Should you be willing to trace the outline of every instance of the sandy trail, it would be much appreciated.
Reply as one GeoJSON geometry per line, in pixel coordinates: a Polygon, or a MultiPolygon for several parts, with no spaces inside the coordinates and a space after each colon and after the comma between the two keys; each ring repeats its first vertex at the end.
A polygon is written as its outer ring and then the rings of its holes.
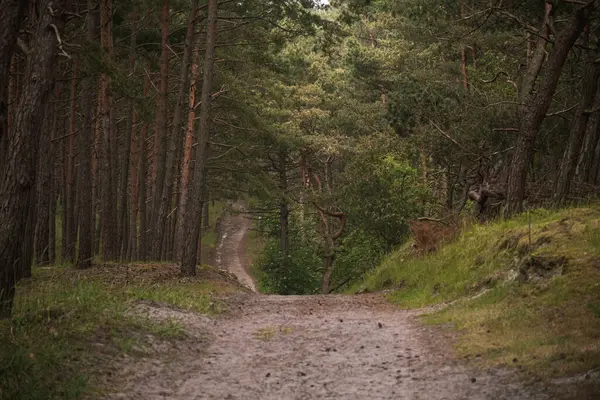
{"type": "Polygon", "coordinates": [[[220,227],[220,236],[218,240],[215,260],[218,267],[225,269],[234,274],[243,285],[249,288],[254,292],[257,291],[254,281],[248,273],[246,265],[242,262],[243,254],[245,249],[241,248],[244,238],[248,233],[252,223],[242,215],[238,214],[236,215],[227,215],[223,217],[220,227]]]}
{"type": "MultiPolygon", "coordinates": [[[[342,296],[269,296],[248,293],[230,302],[231,312],[215,319],[154,305],[142,304],[137,311],[156,319],[177,319],[185,325],[189,339],[161,348],[157,355],[124,369],[121,374],[127,374],[124,391],[111,397],[131,399],[237,399],[241,400],[262,399],[369,399],[452,400],[549,399],[558,397],[543,394],[537,389],[522,386],[513,372],[502,370],[485,370],[468,365],[453,358],[447,341],[430,328],[425,327],[417,321],[417,312],[396,309],[378,295],[342,296]]],[[[220,266],[237,275],[240,281],[254,289],[254,283],[247,273],[240,254],[240,244],[250,224],[242,215],[225,218],[218,251],[220,266]]]]}

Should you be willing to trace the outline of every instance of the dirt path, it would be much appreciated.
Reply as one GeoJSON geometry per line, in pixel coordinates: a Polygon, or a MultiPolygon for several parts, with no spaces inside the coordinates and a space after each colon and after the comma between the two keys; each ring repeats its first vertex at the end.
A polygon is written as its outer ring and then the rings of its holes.
{"type": "MultiPolygon", "coordinates": [[[[382,297],[375,295],[345,296],[268,296],[248,293],[231,302],[231,313],[215,319],[153,305],[141,304],[136,311],[160,320],[177,319],[186,326],[187,339],[174,344],[157,343],[157,355],[123,369],[119,374],[130,376],[124,381],[125,391],[111,397],[142,400],[165,399],[237,399],[241,400],[262,399],[268,400],[293,399],[374,399],[447,400],[553,399],[558,397],[544,395],[538,390],[523,387],[513,373],[475,368],[453,358],[447,341],[417,321],[417,312],[400,310],[386,303],[382,297]]],[[[235,273],[245,285],[254,286],[239,257],[239,245],[249,226],[245,218],[233,216],[224,221],[223,238],[219,245],[220,265],[235,273]]]]}
{"type": "Polygon", "coordinates": [[[222,218],[219,231],[220,235],[217,245],[215,258],[216,266],[225,269],[234,274],[243,285],[249,288],[254,292],[257,291],[254,281],[248,273],[246,265],[242,263],[244,249],[242,248],[242,244],[246,235],[247,235],[251,225],[250,221],[242,215],[238,214],[227,215],[222,218]]]}

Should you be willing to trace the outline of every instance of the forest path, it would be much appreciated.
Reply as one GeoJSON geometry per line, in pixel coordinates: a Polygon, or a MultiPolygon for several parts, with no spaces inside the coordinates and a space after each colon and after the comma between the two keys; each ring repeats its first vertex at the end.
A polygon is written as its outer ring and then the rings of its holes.
{"type": "Polygon", "coordinates": [[[531,387],[524,387],[512,371],[479,368],[452,357],[448,340],[440,335],[439,330],[423,326],[416,320],[417,312],[397,309],[378,295],[340,296],[270,296],[247,294],[231,303],[231,312],[216,319],[168,309],[155,305],[143,305],[150,316],[157,319],[177,319],[185,325],[189,339],[179,343],[168,352],[169,359],[153,359],[129,368],[136,373],[134,379],[128,379],[128,389],[116,397],[131,399],[235,399],[240,400],[263,399],[357,399],[457,400],[542,399],[558,398],[545,395],[531,387]]]}
{"type": "MultiPolygon", "coordinates": [[[[153,304],[141,304],[136,311],[158,320],[177,320],[185,326],[187,339],[173,344],[158,344],[158,355],[122,368],[125,378],[125,391],[112,397],[143,400],[166,399],[190,400],[195,399],[279,400],[294,399],[361,399],[454,400],[547,399],[554,398],[522,385],[512,371],[479,368],[452,357],[449,342],[438,329],[425,326],[417,320],[420,311],[401,310],[386,302],[382,295],[369,294],[353,296],[270,296],[255,294],[242,294],[228,301],[230,312],[214,319],[153,304]]],[[[250,283],[241,254],[244,236],[249,228],[248,220],[239,215],[224,219],[222,243],[219,250],[221,266],[236,274],[245,285],[250,283]]]]}
{"type": "Polygon", "coordinates": [[[245,245],[247,241],[247,236],[252,224],[250,220],[243,215],[238,213],[244,210],[241,205],[237,203],[232,206],[235,214],[229,213],[223,216],[220,222],[219,235],[216,250],[215,262],[217,267],[227,270],[238,278],[239,282],[253,291],[257,291],[255,283],[253,279],[249,274],[245,254],[245,245]]]}

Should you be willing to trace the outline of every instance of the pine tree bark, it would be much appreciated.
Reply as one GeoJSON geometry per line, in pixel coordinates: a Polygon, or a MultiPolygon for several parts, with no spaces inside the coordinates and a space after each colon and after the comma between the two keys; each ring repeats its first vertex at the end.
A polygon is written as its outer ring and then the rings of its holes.
{"type": "Polygon", "coordinates": [[[594,102],[591,108],[593,111],[590,115],[586,130],[584,143],[582,148],[579,162],[577,168],[577,175],[580,181],[588,183],[593,185],[595,181],[593,173],[595,150],[600,142],[600,84],[597,83],[596,88],[596,92],[594,102]]]}
{"type": "Polygon", "coordinates": [[[19,33],[19,28],[23,20],[27,8],[28,0],[4,0],[0,6],[0,40],[0,171],[2,171],[4,162],[6,159],[5,155],[8,147],[9,89],[10,77],[10,70],[13,56],[19,33]]]}
{"type": "Polygon", "coordinates": [[[527,167],[533,155],[534,145],[538,130],[542,123],[551,104],[553,96],[565,62],[571,49],[582,31],[588,19],[589,5],[578,9],[574,16],[570,19],[566,26],[555,39],[555,42],[541,77],[541,83],[539,89],[532,97],[521,118],[519,129],[519,137],[516,144],[510,168],[507,188],[505,216],[509,216],[522,211],[527,179],[527,167]]]}
{"type": "Polygon", "coordinates": [[[590,110],[594,103],[600,76],[600,65],[594,62],[599,57],[598,47],[594,50],[590,50],[586,58],[582,83],[582,87],[581,98],[571,127],[569,139],[564,153],[562,162],[558,174],[555,192],[555,199],[558,204],[564,202],[570,191],[571,181],[574,179],[578,160],[580,155],[584,138],[590,117],[590,110]]]}
{"type": "MultiPolygon", "coordinates": [[[[82,108],[84,115],[83,125],[78,136],[78,158],[79,162],[78,175],[78,189],[80,202],[79,207],[79,240],[77,262],[77,268],[82,269],[88,268],[92,266],[93,253],[93,240],[94,232],[93,223],[94,219],[93,212],[92,164],[93,152],[94,129],[93,118],[93,77],[85,77],[82,83],[82,108]]],[[[92,0],[87,0],[87,6],[88,12],[86,20],[87,27],[86,40],[91,44],[95,39],[95,19],[93,13],[94,4],[92,0]]]]}
{"type": "MultiPolygon", "coordinates": [[[[177,222],[175,237],[176,237],[176,243],[182,243],[184,227],[184,218],[189,192],[189,187],[190,177],[193,173],[192,150],[193,144],[197,139],[195,132],[195,120],[196,116],[195,109],[197,81],[199,74],[199,67],[198,63],[199,59],[199,42],[193,46],[190,82],[188,98],[188,115],[186,131],[183,148],[184,149],[181,168],[179,188],[179,196],[177,222]]],[[[176,246],[176,255],[177,259],[181,259],[182,246],[176,246]]]]}
{"type": "Polygon", "coordinates": [[[206,169],[211,121],[211,95],[213,80],[217,34],[218,0],[208,0],[208,17],[206,41],[206,48],[203,72],[203,83],[201,95],[201,105],[198,128],[198,142],[196,152],[196,158],[192,183],[188,201],[185,212],[184,231],[182,246],[181,271],[182,275],[191,276],[196,275],[197,255],[202,219],[203,192],[205,188],[206,169]]]}
{"type": "Polygon", "coordinates": [[[152,242],[151,253],[152,260],[160,260],[161,250],[162,232],[157,232],[157,221],[163,197],[163,191],[165,183],[165,175],[167,151],[167,122],[169,55],[168,43],[169,29],[169,4],[168,0],[164,0],[161,16],[161,45],[159,94],[157,100],[155,131],[155,144],[154,153],[156,154],[154,166],[156,179],[154,182],[152,205],[152,215],[151,220],[155,221],[151,228],[152,232],[151,238],[152,242]],[[156,239],[160,236],[160,240],[156,239]]]}
{"type": "Polygon", "coordinates": [[[195,32],[195,22],[198,5],[198,0],[192,0],[190,12],[188,18],[186,37],[183,56],[181,62],[180,79],[180,83],[177,96],[173,119],[171,136],[168,140],[168,146],[163,187],[161,191],[162,195],[158,211],[156,215],[153,239],[153,258],[157,260],[165,256],[165,252],[161,245],[165,236],[172,230],[168,229],[167,218],[172,204],[173,190],[175,177],[178,148],[180,146],[182,137],[182,126],[184,106],[186,99],[187,88],[189,83],[189,71],[195,32]]]}
{"type": "MultiPolygon", "coordinates": [[[[120,209],[119,224],[119,237],[120,259],[126,258],[129,251],[129,236],[130,222],[128,218],[128,193],[130,162],[132,158],[132,140],[134,133],[135,116],[134,99],[128,99],[128,123],[126,131],[125,144],[122,161],[120,169],[122,176],[120,183],[120,193],[121,197],[119,211],[120,209]]],[[[136,48],[137,34],[136,27],[137,10],[132,15],[132,32],[130,36],[129,63],[130,74],[135,74],[136,48]]],[[[132,183],[135,182],[132,175],[132,183]]]]}
{"type": "Polygon", "coordinates": [[[31,52],[28,57],[24,74],[23,86],[12,131],[8,140],[6,157],[0,178],[0,252],[0,317],[10,316],[15,289],[18,260],[22,257],[23,243],[33,240],[33,235],[26,236],[26,228],[27,214],[31,209],[32,192],[35,192],[37,158],[43,113],[53,82],[53,66],[57,51],[57,43],[55,31],[49,24],[53,24],[59,31],[63,26],[61,19],[53,16],[52,6],[59,10],[62,5],[61,1],[40,0],[38,8],[40,15],[31,37],[30,46],[31,52]]]}
{"type": "MultiPolygon", "coordinates": [[[[147,242],[147,208],[146,203],[148,186],[147,185],[148,177],[149,173],[148,168],[148,144],[147,140],[148,132],[148,124],[145,122],[140,130],[139,141],[139,156],[138,160],[139,180],[139,238],[138,259],[143,260],[148,259],[147,242]]],[[[144,97],[148,99],[150,86],[150,78],[146,76],[144,87],[144,97]]]]}
{"type": "MultiPolygon", "coordinates": [[[[101,188],[102,247],[104,260],[115,260],[117,256],[117,229],[116,210],[115,191],[113,186],[115,182],[112,166],[113,154],[112,155],[114,137],[112,115],[112,97],[110,91],[110,79],[107,74],[102,73],[100,79],[100,89],[99,93],[101,129],[102,149],[101,158],[102,162],[101,179],[102,183],[101,188]]],[[[109,61],[112,56],[113,41],[112,32],[112,0],[100,0],[100,25],[101,46],[105,56],[109,61]]]]}
{"type": "Polygon", "coordinates": [[[50,138],[52,134],[52,121],[54,117],[55,107],[48,106],[47,110],[45,114],[46,118],[42,128],[40,140],[40,149],[38,167],[38,174],[37,194],[38,201],[37,220],[35,238],[36,263],[39,265],[47,265],[50,261],[49,255],[50,243],[50,225],[53,221],[50,220],[50,199],[52,195],[51,174],[51,145],[50,138]]]}
{"type": "Polygon", "coordinates": [[[74,59],[71,81],[70,97],[69,132],[66,163],[66,182],[64,202],[64,212],[66,228],[66,247],[63,252],[63,261],[71,263],[75,262],[77,234],[76,199],[76,182],[75,159],[76,120],[77,85],[78,65],[78,59],[74,59]]]}

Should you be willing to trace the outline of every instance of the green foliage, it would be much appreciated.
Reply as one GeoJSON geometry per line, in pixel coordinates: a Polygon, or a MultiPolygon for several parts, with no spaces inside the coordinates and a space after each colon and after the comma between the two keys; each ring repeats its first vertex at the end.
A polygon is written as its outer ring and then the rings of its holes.
{"type": "Polygon", "coordinates": [[[259,284],[265,293],[288,295],[299,295],[314,294],[318,292],[320,288],[322,275],[322,261],[319,257],[314,243],[310,243],[302,239],[297,233],[290,238],[291,247],[287,255],[280,254],[278,241],[275,237],[267,241],[260,257],[257,262],[259,271],[259,284]]]}
{"type": "MultiPolygon", "coordinates": [[[[416,169],[411,167],[396,154],[378,151],[371,149],[360,152],[348,163],[341,178],[341,187],[340,191],[342,207],[347,214],[349,222],[352,226],[358,226],[364,231],[386,244],[388,248],[399,243],[406,238],[408,231],[408,220],[416,216],[423,210],[422,206],[426,193],[419,183],[416,169]]],[[[364,140],[363,144],[370,143],[364,140]]]]}

